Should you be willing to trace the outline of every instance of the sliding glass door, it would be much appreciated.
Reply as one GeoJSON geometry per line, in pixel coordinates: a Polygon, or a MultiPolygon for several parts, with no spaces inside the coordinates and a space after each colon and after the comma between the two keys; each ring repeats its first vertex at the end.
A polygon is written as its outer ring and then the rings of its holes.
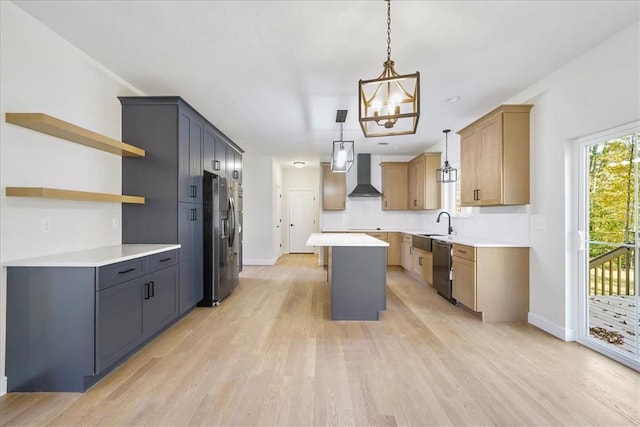
{"type": "Polygon", "coordinates": [[[636,123],[598,135],[583,139],[580,144],[581,159],[580,206],[579,228],[585,237],[584,249],[580,258],[580,315],[578,341],[640,371],[640,301],[639,297],[640,269],[638,195],[640,159],[639,148],[640,128],[636,123]]]}

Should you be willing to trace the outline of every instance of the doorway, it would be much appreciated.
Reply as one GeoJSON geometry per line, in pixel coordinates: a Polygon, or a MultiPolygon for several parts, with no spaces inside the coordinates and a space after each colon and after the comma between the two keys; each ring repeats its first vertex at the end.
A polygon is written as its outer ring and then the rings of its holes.
{"type": "Polygon", "coordinates": [[[313,247],[307,246],[306,242],[311,233],[315,233],[315,192],[312,190],[289,190],[289,253],[313,253],[313,247]]]}
{"type": "Polygon", "coordinates": [[[579,229],[584,236],[585,244],[579,258],[580,264],[578,342],[640,371],[640,300],[638,296],[640,287],[640,253],[638,199],[640,156],[640,123],[635,123],[580,140],[580,203],[579,229]]]}

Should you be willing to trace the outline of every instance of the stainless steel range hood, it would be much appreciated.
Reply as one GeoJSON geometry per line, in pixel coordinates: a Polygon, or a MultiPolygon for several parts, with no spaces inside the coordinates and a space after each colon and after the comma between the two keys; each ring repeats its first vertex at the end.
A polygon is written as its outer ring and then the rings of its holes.
{"type": "Polygon", "coordinates": [[[371,155],[368,154],[361,153],[357,155],[357,184],[353,191],[347,197],[381,197],[382,195],[371,183],[371,155]]]}

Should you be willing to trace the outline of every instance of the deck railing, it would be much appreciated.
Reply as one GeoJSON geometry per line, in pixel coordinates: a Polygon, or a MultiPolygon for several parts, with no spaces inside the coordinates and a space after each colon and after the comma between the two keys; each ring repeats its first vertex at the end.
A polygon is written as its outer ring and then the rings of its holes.
{"type": "Polygon", "coordinates": [[[634,282],[633,269],[634,257],[633,248],[626,247],[622,246],[592,259],[589,266],[589,277],[590,295],[634,295],[634,282]]]}

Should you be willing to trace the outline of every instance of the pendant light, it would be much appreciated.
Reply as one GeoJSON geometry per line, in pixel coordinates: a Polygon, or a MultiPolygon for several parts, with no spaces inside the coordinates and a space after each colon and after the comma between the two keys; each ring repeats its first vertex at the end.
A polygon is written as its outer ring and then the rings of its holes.
{"type": "Polygon", "coordinates": [[[445,133],[445,160],[442,168],[437,169],[436,174],[436,178],[437,182],[442,183],[449,183],[457,181],[457,169],[450,166],[448,159],[448,134],[450,131],[450,129],[446,129],[441,132],[445,133]]]}
{"type": "Polygon", "coordinates": [[[394,70],[394,63],[391,59],[391,23],[390,0],[387,0],[387,58],[383,65],[383,71],[376,79],[364,80],[359,80],[359,121],[365,137],[388,136],[410,134],[416,133],[420,113],[419,96],[419,71],[414,74],[400,75],[394,70]]]}
{"type": "Polygon", "coordinates": [[[353,164],[354,162],[354,141],[343,141],[343,125],[346,120],[347,110],[337,110],[336,118],[336,122],[340,124],[340,141],[333,141],[332,157],[331,164],[331,172],[336,173],[347,173],[353,164]]]}

